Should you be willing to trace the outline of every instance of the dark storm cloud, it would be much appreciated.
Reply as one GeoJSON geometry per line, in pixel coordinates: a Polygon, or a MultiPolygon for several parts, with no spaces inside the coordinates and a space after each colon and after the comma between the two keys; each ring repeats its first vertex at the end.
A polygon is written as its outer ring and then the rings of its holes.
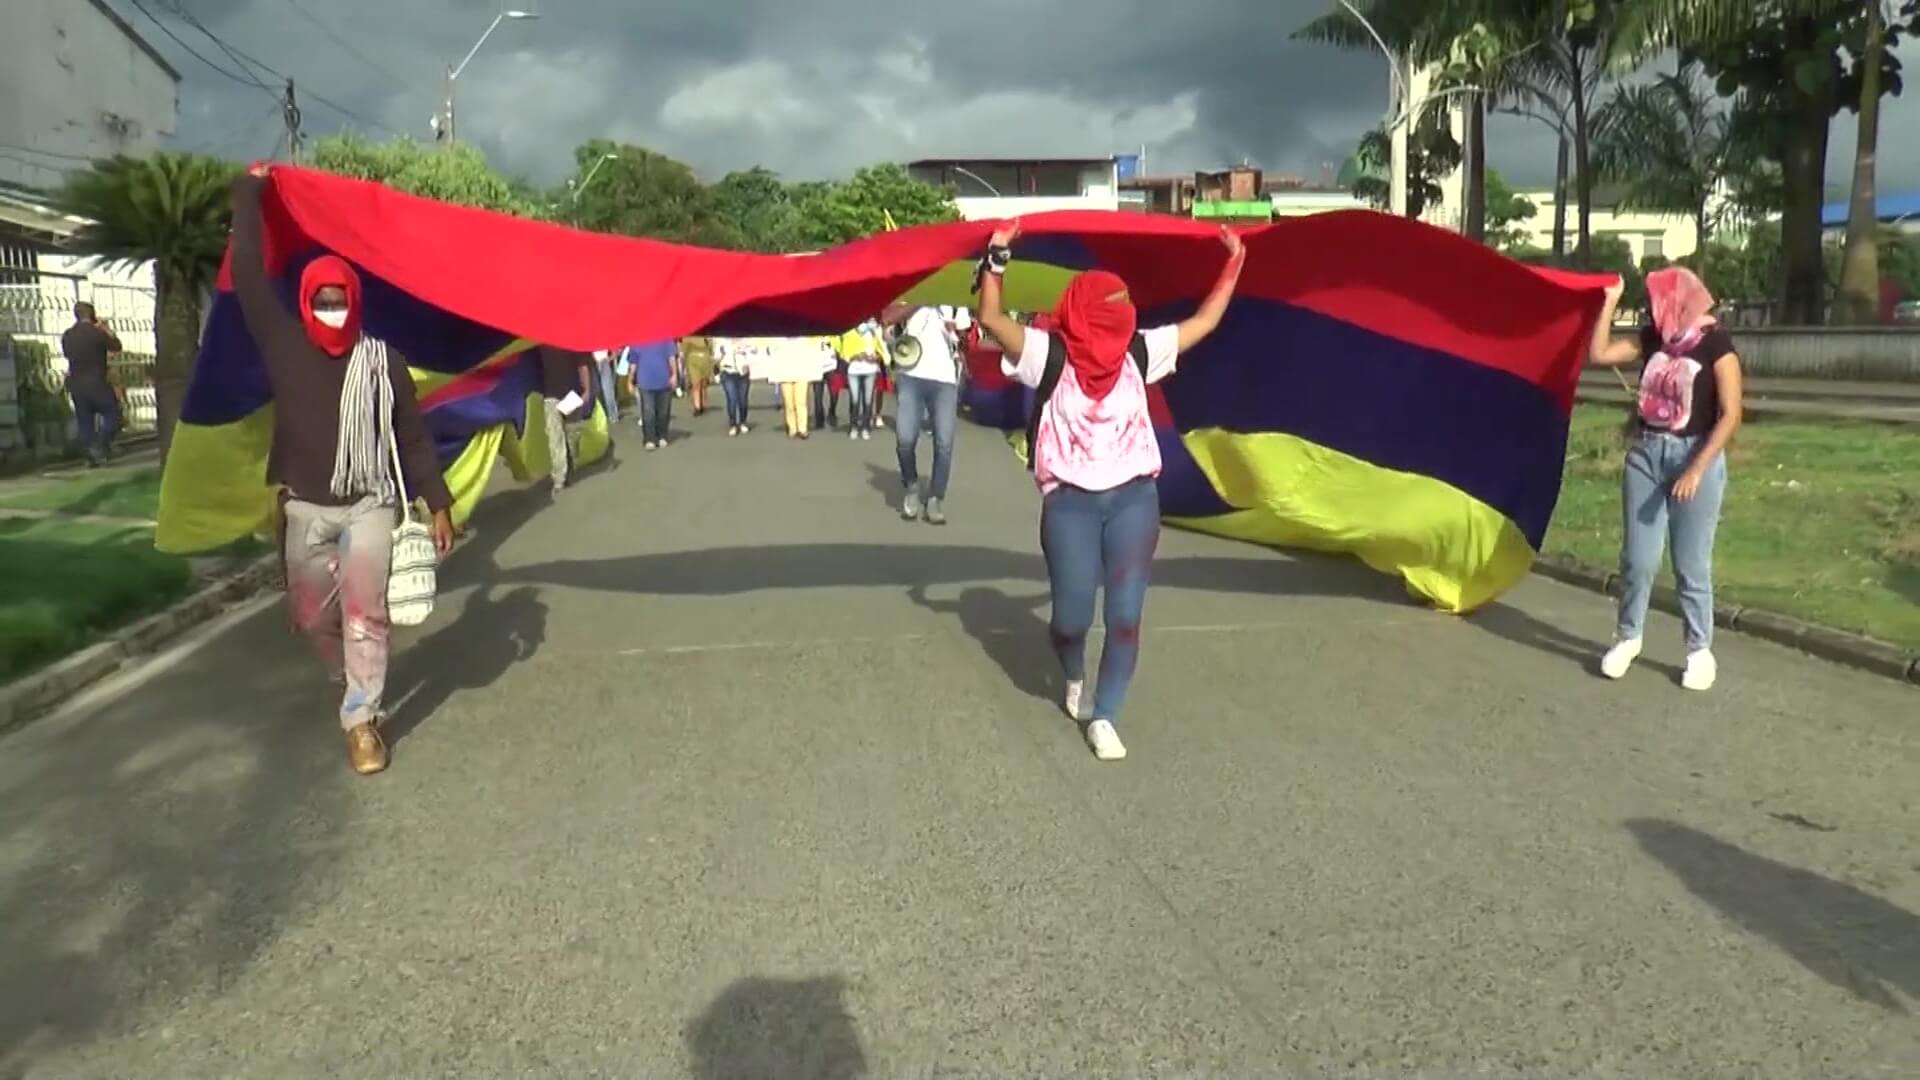
{"type": "MultiPolygon", "coordinates": [[[[987,0],[961,5],[902,0],[517,0],[541,18],[503,24],[458,82],[459,131],[506,168],[547,182],[572,172],[571,149],[590,137],[611,137],[667,152],[710,174],[760,163],[796,177],[840,175],[871,161],[925,156],[1102,155],[1148,147],[1152,171],[1180,171],[1241,161],[1315,177],[1338,164],[1385,107],[1385,68],[1379,56],[1295,43],[1288,35],[1334,0],[987,0]]],[[[373,124],[428,139],[447,64],[459,61],[502,4],[490,0],[140,0],[163,18],[169,5],[185,7],[222,38],[357,116],[352,121],[309,95],[304,116],[310,134],[373,124]]],[[[261,156],[273,149],[277,123],[268,94],[221,77],[162,37],[126,0],[110,0],[185,72],[179,141],[239,156],[261,156]]],[[[1519,185],[1540,185],[1552,175],[1553,139],[1539,124],[1502,119],[1491,126],[1494,162],[1519,185]]],[[[1883,137],[1883,186],[1913,186],[1920,169],[1920,141],[1883,137]]],[[[233,66],[210,41],[171,17],[174,30],[211,59],[233,66]]],[[[1852,141],[1848,116],[1836,128],[1834,174],[1843,177],[1852,141]]],[[[1886,133],[1914,123],[1913,106],[1900,101],[1885,112],[1886,133]]]]}

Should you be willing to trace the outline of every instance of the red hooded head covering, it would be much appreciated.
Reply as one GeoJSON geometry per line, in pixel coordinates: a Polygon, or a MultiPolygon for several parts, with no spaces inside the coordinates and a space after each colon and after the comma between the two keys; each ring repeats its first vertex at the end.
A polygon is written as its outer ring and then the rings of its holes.
{"type": "Polygon", "coordinates": [[[1081,389],[1094,400],[1103,399],[1117,382],[1137,325],[1136,311],[1127,294],[1127,284],[1115,274],[1097,269],[1076,274],[1057,304],[1054,314],[1067,355],[1081,389]]]}
{"type": "Polygon", "coordinates": [[[1711,315],[1716,301],[1701,279],[1692,271],[1683,267],[1670,267],[1648,274],[1646,281],[1653,322],[1664,345],[1684,350],[1703,331],[1717,322],[1711,315]]]}
{"type": "Polygon", "coordinates": [[[323,255],[311,261],[301,272],[298,299],[301,320],[310,339],[329,356],[342,357],[350,353],[360,337],[363,311],[360,279],[351,266],[344,260],[332,255],[323,255]],[[341,328],[329,327],[315,318],[312,298],[319,290],[329,286],[338,286],[346,292],[347,320],[341,328]]]}

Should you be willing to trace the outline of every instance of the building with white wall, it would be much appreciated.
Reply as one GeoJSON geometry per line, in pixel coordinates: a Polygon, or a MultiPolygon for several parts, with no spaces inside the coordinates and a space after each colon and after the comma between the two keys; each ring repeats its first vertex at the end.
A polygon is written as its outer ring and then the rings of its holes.
{"type": "Polygon", "coordinates": [[[966,220],[990,220],[1055,210],[1118,210],[1120,206],[1120,162],[1113,157],[1101,158],[1010,159],[928,159],[909,163],[907,169],[913,178],[954,191],[957,208],[966,220]]]}
{"type": "Polygon", "coordinates": [[[120,153],[139,154],[157,149],[176,127],[180,73],[103,0],[6,0],[0,21],[0,139],[0,186],[47,190],[58,186],[65,170],[85,161],[120,153]]]}
{"type": "MultiPolygon", "coordinates": [[[[57,344],[77,301],[90,301],[119,334],[129,355],[153,355],[154,293],[150,266],[105,268],[61,250],[85,222],[57,210],[52,195],[69,172],[91,161],[119,154],[140,155],[156,151],[176,129],[180,73],[103,0],[0,0],[0,332],[21,347],[6,349],[9,370],[0,371],[0,452],[13,449],[21,436],[15,369],[29,343],[52,355],[56,369],[65,369],[57,344]]],[[[129,390],[130,421],[136,426],[151,420],[151,391],[129,390]]]]}

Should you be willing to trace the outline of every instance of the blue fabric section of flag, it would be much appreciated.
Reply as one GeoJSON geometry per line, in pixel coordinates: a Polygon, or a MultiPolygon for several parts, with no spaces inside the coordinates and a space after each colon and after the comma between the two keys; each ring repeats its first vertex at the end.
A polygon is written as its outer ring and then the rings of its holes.
{"type": "MultiPolygon", "coordinates": [[[[468,370],[501,350],[512,340],[511,336],[423,302],[362,269],[363,329],[397,349],[413,367],[453,374],[468,370]]],[[[222,291],[215,294],[181,418],[187,422],[208,425],[228,423],[243,418],[272,400],[266,372],[234,293],[222,291]]],[[[323,252],[313,251],[293,260],[272,284],[284,308],[295,318],[298,310],[294,293],[301,268],[323,252]]]]}
{"type": "Polygon", "coordinates": [[[1155,434],[1162,458],[1162,471],[1157,483],[1162,516],[1181,518],[1202,518],[1233,512],[1236,508],[1225,502],[1194,458],[1178,432],[1164,428],[1157,428],[1155,434]]]}
{"type": "MultiPolygon", "coordinates": [[[[1382,467],[1431,477],[1461,490],[1509,517],[1537,550],[1542,543],[1560,491],[1569,418],[1547,392],[1515,376],[1284,303],[1238,298],[1216,332],[1180,362],[1177,375],[1162,384],[1170,413],[1179,432],[1216,428],[1238,433],[1285,432],[1382,467]]],[[[1142,326],[1171,322],[1192,309],[1143,312],[1142,326]]],[[[1166,513],[1193,516],[1168,506],[1166,513]]]]}
{"type": "Polygon", "coordinates": [[[467,443],[478,432],[503,423],[512,424],[517,434],[524,435],[528,396],[540,389],[537,352],[530,350],[506,362],[497,381],[478,392],[456,397],[443,397],[424,410],[423,418],[444,466],[448,465],[464,450],[467,443]]]}

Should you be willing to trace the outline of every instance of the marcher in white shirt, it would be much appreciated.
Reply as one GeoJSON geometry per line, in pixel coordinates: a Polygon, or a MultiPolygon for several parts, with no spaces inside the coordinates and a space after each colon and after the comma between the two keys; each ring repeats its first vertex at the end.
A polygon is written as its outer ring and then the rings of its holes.
{"type": "Polygon", "coordinates": [[[958,364],[953,326],[937,307],[911,308],[904,321],[904,335],[918,344],[918,358],[910,365],[903,365],[897,350],[894,359],[897,399],[896,442],[899,471],[904,492],[901,507],[902,518],[916,521],[923,513],[930,524],[946,524],[944,504],[950,478],[958,405],[958,364]],[[924,425],[931,428],[934,444],[934,460],[931,478],[923,495],[919,487],[917,442],[924,425]]]}

